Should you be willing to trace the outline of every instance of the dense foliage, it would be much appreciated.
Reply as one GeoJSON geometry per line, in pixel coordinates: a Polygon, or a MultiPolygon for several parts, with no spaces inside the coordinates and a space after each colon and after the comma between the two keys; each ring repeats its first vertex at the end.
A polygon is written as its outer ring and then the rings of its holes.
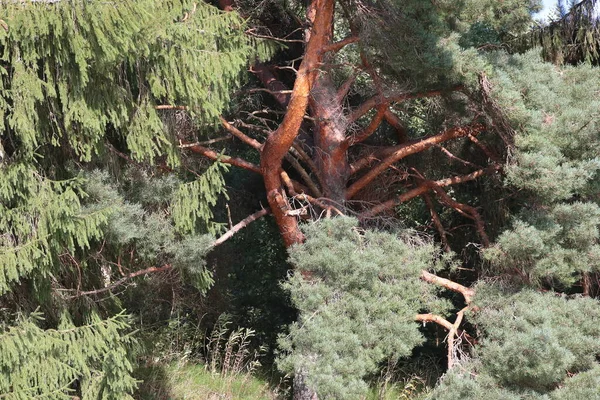
{"type": "Polygon", "coordinates": [[[593,399],[600,383],[600,305],[594,297],[600,293],[600,85],[596,1],[586,0],[560,12],[555,21],[539,30],[531,29],[540,1],[316,0],[297,2],[219,0],[218,6],[184,0],[98,1],[94,0],[0,1],[0,398],[130,399],[136,387],[134,368],[145,360],[204,359],[213,373],[243,370],[248,354],[277,353],[276,367],[293,377],[296,399],[364,397],[385,364],[415,363],[427,350],[445,354],[447,371],[428,395],[433,399],[593,399]],[[221,311],[231,320],[254,330],[218,323],[221,311]]]}

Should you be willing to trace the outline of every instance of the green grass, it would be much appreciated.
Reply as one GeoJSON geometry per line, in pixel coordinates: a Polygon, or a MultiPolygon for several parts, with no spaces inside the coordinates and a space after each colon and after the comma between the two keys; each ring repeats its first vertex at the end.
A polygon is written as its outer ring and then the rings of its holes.
{"type": "Polygon", "coordinates": [[[277,398],[275,393],[271,391],[267,382],[250,374],[223,375],[207,371],[202,364],[187,364],[179,365],[175,363],[170,365],[145,367],[139,370],[139,378],[144,380],[134,398],[141,400],[273,400],[277,398]]]}

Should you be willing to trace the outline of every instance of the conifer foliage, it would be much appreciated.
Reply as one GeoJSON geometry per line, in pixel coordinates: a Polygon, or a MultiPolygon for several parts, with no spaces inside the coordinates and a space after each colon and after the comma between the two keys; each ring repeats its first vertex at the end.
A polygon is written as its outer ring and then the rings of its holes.
{"type": "Polygon", "coordinates": [[[91,299],[77,304],[77,299],[109,293],[120,283],[148,271],[178,269],[203,291],[213,282],[203,260],[213,240],[203,234],[217,234],[221,229],[212,223],[211,207],[224,191],[223,166],[217,163],[196,181],[176,168],[181,162],[178,146],[183,139],[166,122],[174,104],[184,106],[198,124],[213,124],[243,79],[242,69],[255,57],[269,55],[270,47],[244,34],[244,22],[237,13],[223,13],[204,2],[151,0],[110,2],[82,0],[36,1],[0,0],[0,292],[3,309],[0,337],[0,397],[20,399],[39,398],[127,399],[135,387],[130,359],[134,339],[130,335],[131,327],[118,302],[100,308],[91,299]],[[120,258],[126,250],[130,256],[128,263],[120,258]],[[163,173],[157,172],[155,165],[161,165],[163,173]]]}

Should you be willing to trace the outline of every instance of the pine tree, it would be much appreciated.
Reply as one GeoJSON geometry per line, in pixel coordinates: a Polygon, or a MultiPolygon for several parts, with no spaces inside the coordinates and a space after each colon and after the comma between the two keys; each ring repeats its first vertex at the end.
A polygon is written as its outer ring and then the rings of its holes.
{"type": "MultiPolygon", "coordinates": [[[[527,36],[538,1],[480,2],[381,1],[377,2],[316,0],[288,12],[306,11],[305,46],[289,49],[289,65],[258,65],[253,72],[272,96],[272,106],[284,108],[283,118],[251,119],[237,126],[222,120],[225,129],[260,153],[260,166],[236,158],[225,162],[262,174],[270,207],[297,270],[285,285],[301,315],[282,341],[281,367],[298,377],[296,399],[314,398],[315,392],[327,398],[354,398],[365,392],[365,379],[383,358],[408,354],[418,343],[416,322],[437,324],[447,331],[448,374],[432,398],[482,398],[484,394],[501,398],[561,398],[571,393],[588,393],[585,384],[597,381],[598,331],[594,330],[598,301],[579,298],[594,292],[588,274],[597,271],[599,234],[598,203],[598,70],[590,65],[560,66],[545,63],[538,48],[516,55],[513,38],[527,36]],[[383,239],[370,248],[371,229],[393,229],[413,226],[429,232],[448,251],[456,251],[466,266],[430,274],[440,256],[426,244],[414,245],[415,263],[401,259],[402,239],[391,249],[383,239]],[[412,284],[392,306],[398,309],[393,332],[409,332],[404,343],[387,343],[392,329],[382,322],[371,327],[363,315],[379,315],[383,311],[372,305],[397,288],[382,289],[370,271],[384,271],[395,260],[408,270],[394,270],[398,280],[412,284]],[[414,300],[413,294],[424,282],[437,284],[462,296],[453,316],[414,300]],[[342,217],[302,230],[301,218],[318,219],[341,214],[357,216],[364,234],[342,217]],[[285,68],[295,69],[291,80],[278,70],[285,68]],[[382,249],[390,251],[390,260],[377,256],[382,249]]],[[[291,17],[287,32],[279,25],[271,30],[287,40],[299,27],[291,17]]],[[[251,15],[268,26],[275,7],[251,15]]]]}

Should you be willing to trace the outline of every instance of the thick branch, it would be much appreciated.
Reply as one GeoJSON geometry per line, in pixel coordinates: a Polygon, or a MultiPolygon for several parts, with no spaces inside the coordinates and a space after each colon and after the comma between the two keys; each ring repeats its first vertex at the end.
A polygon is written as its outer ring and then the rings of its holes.
{"type": "Polygon", "coordinates": [[[108,291],[110,291],[121,285],[130,279],[141,275],[145,275],[151,273],[166,271],[171,269],[172,267],[169,263],[161,267],[152,267],[148,268],[125,275],[124,277],[107,286],[106,287],[94,290],[80,292],[72,296],[68,297],[68,299],[72,299],[77,298],[82,296],[99,294],[108,291]]]}
{"type": "Polygon", "coordinates": [[[286,91],[290,89],[284,84],[273,74],[268,66],[264,64],[259,64],[252,66],[250,71],[261,81],[263,85],[275,99],[284,110],[286,108],[290,100],[290,93],[286,91]]]}
{"type": "Polygon", "coordinates": [[[407,135],[406,130],[400,119],[391,110],[387,109],[386,110],[384,117],[387,123],[395,129],[398,135],[398,139],[399,143],[403,143],[407,141],[407,135]]]}
{"type": "Polygon", "coordinates": [[[262,209],[250,215],[235,225],[229,230],[212,243],[212,247],[218,246],[226,241],[232,237],[236,233],[258,219],[270,213],[270,209],[262,209]]]}
{"type": "Polygon", "coordinates": [[[474,290],[445,278],[440,277],[423,270],[421,273],[421,279],[429,283],[431,283],[459,293],[463,295],[466,304],[469,305],[472,301],[475,294],[474,290]]]}
{"type": "Polygon", "coordinates": [[[415,317],[415,321],[425,323],[432,322],[437,324],[449,331],[452,329],[453,325],[452,323],[440,316],[434,314],[428,313],[426,314],[417,314],[415,317]]]}
{"type": "Polygon", "coordinates": [[[456,138],[465,136],[471,133],[477,133],[485,128],[480,124],[475,124],[470,126],[453,128],[441,133],[416,142],[411,142],[404,145],[398,146],[396,150],[388,156],[378,165],[370,170],[348,188],[347,195],[349,199],[353,198],[356,194],[371,182],[379,175],[394,163],[405,157],[425,150],[436,144],[456,138]]]}
{"type": "Polygon", "coordinates": [[[359,37],[355,36],[350,36],[340,41],[333,43],[331,43],[323,48],[322,51],[323,53],[330,52],[337,52],[347,45],[360,41],[359,37]]]}
{"type": "MultiPolygon", "coordinates": [[[[360,216],[361,219],[370,218],[380,213],[390,209],[400,204],[422,195],[430,190],[430,186],[425,183],[423,183],[418,186],[394,198],[380,204],[364,212],[360,216]]],[[[475,171],[467,175],[453,177],[435,181],[436,185],[443,187],[461,183],[474,180],[483,175],[499,170],[500,166],[493,166],[488,168],[475,171]]]]}
{"type": "Polygon", "coordinates": [[[282,169],[281,164],[285,155],[297,136],[308,105],[311,88],[317,76],[322,57],[321,49],[324,48],[329,39],[333,18],[334,0],[316,0],[310,4],[308,15],[314,15],[310,37],[302,62],[298,71],[295,83],[283,122],[275,132],[269,136],[263,148],[261,156],[261,168],[268,200],[286,246],[302,242],[304,238],[297,224],[295,217],[286,214],[289,207],[282,184],[280,176],[282,169]]]}
{"type": "Polygon", "coordinates": [[[190,150],[195,153],[200,154],[210,159],[219,161],[225,163],[240,167],[253,172],[261,174],[261,169],[257,166],[243,159],[221,155],[212,150],[197,144],[183,143],[179,148],[184,148],[190,150]]]}

